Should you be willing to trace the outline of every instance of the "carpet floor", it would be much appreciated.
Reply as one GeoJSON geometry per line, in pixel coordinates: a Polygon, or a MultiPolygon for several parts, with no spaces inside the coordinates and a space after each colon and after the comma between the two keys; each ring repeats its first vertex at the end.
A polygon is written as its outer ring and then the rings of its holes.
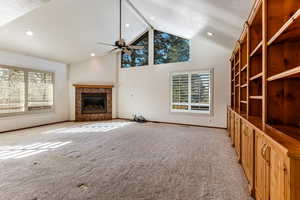
{"type": "Polygon", "coordinates": [[[247,184],[242,170],[237,161],[235,153],[225,130],[153,123],[140,124],[122,121],[110,121],[95,123],[66,123],[1,134],[0,139],[0,199],[7,200],[138,200],[250,200],[247,190],[247,184]]]}

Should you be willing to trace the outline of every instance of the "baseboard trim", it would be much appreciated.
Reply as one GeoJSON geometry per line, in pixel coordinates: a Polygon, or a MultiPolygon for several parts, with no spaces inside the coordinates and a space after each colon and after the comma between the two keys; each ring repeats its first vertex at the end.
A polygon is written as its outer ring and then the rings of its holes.
{"type": "MultiPolygon", "coordinates": [[[[27,127],[23,128],[15,129],[4,131],[0,131],[0,134],[7,133],[11,132],[24,130],[34,128],[36,128],[49,125],[53,125],[62,123],[71,122],[77,122],[74,120],[64,120],[66,121],[61,121],[50,123],[39,125],[27,127]]],[[[210,126],[196,125],[191,124],[177,123],[170,122],[156,121],[147,120],[147,122],[156,123],[169,124],[173,125],[188,126],[199,127],[206,128],[210,128],[226,130],[228,129],[221,127],[210,126]]],[[[126,118],[114,118],[111,120],[123,120],[132,121],[132,119],[126,118]]]]}
{"type": "MultiPolygon", "coordinates": [[[[227,128],[221,127],[209,126],[197,125],[191,124],[177,123],[171,122],[157,121],[147,120],[147,122],[156,123],[169,124],[174,125],[189,126],[198,127],[207,128],[211,128],[218,129],[227,130],[227,128]]],[[[132,119],[124,118],[117,118],[115,119],[123,120],[127,120],[132,121],[132,119]]]]}
{"type": "Polygon", "coordinates": [[[0,131],[0,134],[7,133],[11,132],[24,130],[34,128],[36,128],[49,125],[53,125],[62,123],[71,122],[70,120],[64,120],[66,121],[61,121],[50,123],[39,125],[26,127],[24,128],[15,129],[4,131],[0,131]]]}

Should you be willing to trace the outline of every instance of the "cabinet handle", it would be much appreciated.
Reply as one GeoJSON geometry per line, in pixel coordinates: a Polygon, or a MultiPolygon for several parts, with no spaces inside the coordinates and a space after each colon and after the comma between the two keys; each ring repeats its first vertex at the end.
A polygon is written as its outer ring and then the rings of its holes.
{"type": "Polygon", "coordinates": [[[268,165],[270,166],[270,157],[271,147],[267,145],[266,149],[265,150],[265,159],[268,165]]]}
{"type": "Polygon", "coordinates": [[[264,159],[265,159],[265,154],[264,156],[266,144],[265,143],[261,149],[261,154],[264,159]]]}

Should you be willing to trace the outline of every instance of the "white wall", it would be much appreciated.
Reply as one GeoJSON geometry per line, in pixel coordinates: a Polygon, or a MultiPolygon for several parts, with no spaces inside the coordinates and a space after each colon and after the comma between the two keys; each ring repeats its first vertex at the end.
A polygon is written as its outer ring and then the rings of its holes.
{"type": "Polygon", "coordinates": [[[55,110],[54,112],[35,114],[27,114],[10,117],[0,117],[0,132],[5,131],[22,128],[40,125],[50,123],[68,120],[69,116],[68,101],[68,69],[67,65],[61,63],[53,62],[38,58],[27,56],[17,54],[4,51],[0,51],[0,64],[32,69],[50,71],[55,73],[55,95],[55,110]]]}
{"type": "Polygon", "coordinates": [[[148,120],[165,122],[180,123],[218,127],[226,127],[226,107],[230,100],[230,85],[229,83],[230,75],[229,59],[231,51],[228,49],[210,40],[202,38],[199,36],[192,40],[191,55],[191,62],[146,66],[137,68],[123,69],[119,69],[118,117],[123,118],[132,118],[134,114],[138,114],[142,115],[148,120]],[[214,68],[214,89],[213,94],[214,98],[213,107],[214,114],[211,116],[203,114],[194,114],[172,113],[170,111],[170,90],[169,73],[173,71],[181,71],[199,69],[207,69],[209,68],[214,68]]]}
{"type": "MultiPolygon", "coordinates": [[[[70,119],[75,121],[75,89],[72,84],[87,84],[110,85],[116,85],[117,70],[117,58],[116,54],[111,54],[101,57],[95,57],[89,60],[82,62],[70,65],[69,72],[69,80],[70,102],[70,119]]],[[[116,116],[116,88],[113,88],[112,100],[113,100],[112,104],[113,106],[112,111],[112,115],[114,119],[116,116]]]]}

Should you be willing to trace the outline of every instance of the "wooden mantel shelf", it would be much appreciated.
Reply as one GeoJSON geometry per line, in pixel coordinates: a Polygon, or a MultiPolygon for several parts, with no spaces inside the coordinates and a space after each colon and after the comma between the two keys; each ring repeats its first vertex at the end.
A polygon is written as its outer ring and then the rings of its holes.
{"type": "Polygon", "coordinates": [[[76,88],[99,88],[110,89],[114,87],[113,85],[88,85],[78,84],[74,84],[72,85],[76,88]]]}

